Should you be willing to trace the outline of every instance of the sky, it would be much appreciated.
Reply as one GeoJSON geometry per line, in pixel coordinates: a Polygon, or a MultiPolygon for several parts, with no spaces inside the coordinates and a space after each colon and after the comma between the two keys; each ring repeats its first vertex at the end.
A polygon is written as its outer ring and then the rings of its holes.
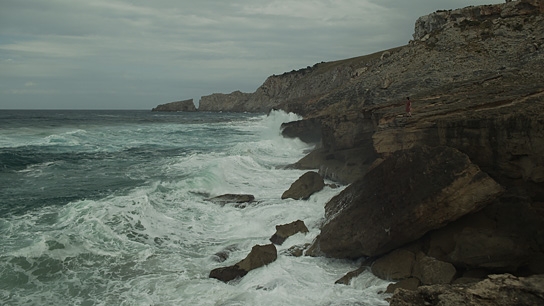
{"type": "Polygon", "coordinates": [[[0,0],[0,109],[150,109],[158,104],[189,99],[199,100],[201,96],[216,93],[229,93],[234,91],[253,92],[271,75],[307,67],[323,61],[332,61],[364,55],[407,44],[412,37],[416,19],[440,9],[452,9],[475,5],[503,3],[496,0],[215,0],[0,0]]]}

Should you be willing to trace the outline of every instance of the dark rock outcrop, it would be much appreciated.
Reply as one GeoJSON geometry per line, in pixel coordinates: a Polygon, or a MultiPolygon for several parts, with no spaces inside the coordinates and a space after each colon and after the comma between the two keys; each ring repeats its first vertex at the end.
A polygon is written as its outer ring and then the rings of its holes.
{"type": "Polygon", "coordinates": [[[357,258],[363,256],[374,256],[383,254],[423,236],[428,231],[439,228],[467,214],[481,209],[502,192],[502,187],[471,162],[467,156],[454,149],[446,147],[419,147],[411,150],[397,152],[368,173],[365,177],[349,186],[326,205],[326,213],[327,223],[323,226],[320,234],[307,254],[316,255],[324,255],[339,258],[357,258]]]}
{"type": "Polygon", "coordinates": [[[255,245],[252,249],[248,256],[236,264],[232,266],[217,268],[212,270],[209,275],[209,278],[214,278],[226,282],[245,276],[248,272],[255,269],[274,262],[277,258],[277,252],[276,248],[272,243],[267,245],[255,245]]]}
{"type": "Polygon", "coordinates": [[[297,200],[303,199],[304,200],[308,199],[314,193],[322,190],[325,186],[323,178],[316,172],[311,171],[304,174],[296,181],[291,185],[289,189],[282,194],[281,198],[284,199],[291,198],[297,200]]]}
{"type": "Polygon", "coordinates": [[[412,252],[402,249],[398,249],[376,260],[372,265],[371,270],[373,274],[383,279],[388,280],[401,280],[406,279],[412,276],[413,267],[416,263],[416,255],[412,252]]]}
{"type": "Polygon", "coordinates": [[[390,306],[416,306],[425,305],[472,306],[518,305],[531,306],[544,305],[544,275],[537,275],[529,277],[517,277],[507,274],[501,275],[490,275],[488,279],[480,282],[466,285],[441,285],[425,286],[419,287],[416,291],[396,289],[390,301],[390,306]]]}
{"type": "Polygon", "coordinates": [[[420,280],[422,284],[426,285],[439,284],[448,284],[452,282],[457,273],[457,271],[454,266],[450,263],[444,262],[431,257],[427,256],[423,254],[419,254],[414,265],[412,274],[416,278],[420,280]]]}
{"type": "Polygon", "coordinates": [[[219,204],[222,206],[229,203],[234,203],[238,204],[254,202],[255,198],[253,195],[247,194],[223,194],[225,195],[220,195],[206,200],[214,203],[219,204]]]}
{"type": "Polygon", "coordinates": [[[194,104],[193,99],[188,100],[173,102],[168,103],[159,105],[156,107],[152,109],[152,111],[161,112],[193,112],[197,111],[197,110],[194,104]]]}
{"type": "Polygon", "coordinates": [[[271,242],[277,245],[281,245],[287,238],[294,235],[298,233],[308,233],[309,231],[303,221],[298,220],[291,223],[282,225],[276,225],[276,231],[270,239],[271,242]]]}

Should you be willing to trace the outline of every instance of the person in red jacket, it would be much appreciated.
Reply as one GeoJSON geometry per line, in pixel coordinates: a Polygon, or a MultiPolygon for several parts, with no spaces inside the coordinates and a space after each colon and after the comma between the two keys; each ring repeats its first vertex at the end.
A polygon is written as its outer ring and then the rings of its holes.
{"type": "Polygon", "coordinates": [[[409,118],[410,117],[413,115],[411,114],[412,108],[412,100],[411,102],[410,97],[407,97],[406,100],[406,106],[405,111],[406,109],[406,114],[409,118]]]}

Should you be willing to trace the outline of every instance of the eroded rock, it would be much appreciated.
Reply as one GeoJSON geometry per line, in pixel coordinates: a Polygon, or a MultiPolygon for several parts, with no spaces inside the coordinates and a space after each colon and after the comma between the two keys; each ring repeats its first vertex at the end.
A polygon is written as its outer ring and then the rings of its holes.
{"type": "Polygon", "coordinates": [[[309,231],[303,221],[298,220],[291,223],[282,225],[276,225],[276,232],[270,239],[271,242],[277,245],[281,245],[287,238],[294,235],[298,233],[308,233],[309,231]]]}
{"type": "Polygon", "coordinates": [[[316,256],[323,255],[338,258],[354,258],[380,255],[419,238],[429,231],[438,228],[467,214],[481,209],[502,192],[503,188],[471,162],[467,156],[454,149],[445,147],[422,147],[410,150],[397,152],[368,173],[365,177],[349,186],[326,205],[326,215],[327,221],[319,235],[307,254],[316,256]]]}
{"type": "Polygon", "coordinates": [[[314,193],[322,190],[325,186],[323,178],[315,171],[311,171],[304,174],[296,181],[291,185],[289,189],[282,194],[281,198],[284,199],[291,198],[297,200],[303,199],[304,200],[308,199],[314,193]]]}
{"type": "Polygon", "coordinates": [[[225,194],[219,196],[207,199],[209,201],[224,206],[225,204],[232,203],[240,204],[253,202],[256,198],[252,195],[248,194],[225,194]]]}
{"type": "Polygon", "coordinates": [[[277,259],[277,252],[276,248],[272,243],[267,245],[255,245],[252,249],[248,256],[236,264],[232,266],[217,268],[212,270],[209,275],[210,278],[214,278],[224,282],[228,282],[246,275],[249,271],[271,263],[277,259]]]}
{"type": "Polygon", "coordinates": [[[390,306],[416,306],[425,305],[472,306],[520,305],[529,306],[535,306],[544,305],[544,275],[537,275],[529,277],[517,277],[507,274],[500,275],[490,275],[488,279],[477,283],[464,285],[444,285],[422,286],[415,291],[411,291],[400,289],[396,290],[390,301],[390,306]]]}
{"type": "Polygon", "coordinates": [[[416,257],[414,253],[406,250],[398,249],[376,260],[373,264],[371,269],[373,274],[384,280],[400,280],[408,278],[412,276],[412,270],[416,261],[416,257]]]}

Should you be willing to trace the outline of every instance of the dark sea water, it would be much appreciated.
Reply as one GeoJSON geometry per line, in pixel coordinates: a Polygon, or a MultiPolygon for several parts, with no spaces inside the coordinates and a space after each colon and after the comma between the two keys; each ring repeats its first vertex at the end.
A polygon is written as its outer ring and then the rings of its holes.
{"type": "Polygon", "coordinates": [[[291,246],[311,242],[319,232],[319,226],[323,222],[324,204],[343,189],[326,189],[314,195],[308,201],[280,200],[281,195],[304,171],[283,169],[283,166],[299,160],[311,147],[297,140],[281,138],[280,123],[299,119],[296,115],[276,111],[269,115],[214,113],[154,113],[147,111],[70,111],[60,110],[32,111],[0,110],[0,305],[387,305],[380,293],[388,284],[365,272],[348,286],[334,284],[335,280],[357,267],[357,263],[330,259],[286,256],[282,253],[291,246]],[[310,234],[293,236],[277,249],[280,254],[276,262],[251,272],[238,282],[226,284],[207,277],[211,269],[234,264],[245,257],[255,244],[266,244],[278,225],[298,220],[303,220],[310,230],[310,234]],[[258,200],[244,209],[228,204],[222,207],[205,199],[226,193],[250,193],[258,200]],[[213,254],[227,248],[233,250],[226,262],[218,263],[213,254]]]}

